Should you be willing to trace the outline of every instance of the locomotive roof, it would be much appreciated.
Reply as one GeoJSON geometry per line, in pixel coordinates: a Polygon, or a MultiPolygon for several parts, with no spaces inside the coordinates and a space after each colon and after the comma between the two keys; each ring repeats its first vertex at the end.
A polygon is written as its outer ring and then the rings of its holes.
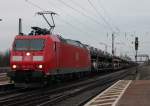
{"type": "Polygon", "coordinates": [[[54,41],[57,42],[61,42],[65,43],[79,47],[86,48],[85,44],[83,44],[79,41],[70,39],[66,39],[58,35],[50,35],[46,34],[48,35],[17,35],[15,39],[45,39],[50,38],[54,41]]]}
{"type": "Polygon", "coordinates": [[[84,44],[83,44],[79,41],[70,39],[66,39],[60,36],[58,36],[61,42],[65,43],[76,46],[84,48],[86,48],[84,44]]]}
{"type": "Polygon", "coordinates": [[[60,42],[59,38],[57,36],[51,35],[22,35],[24,36],[20,35],[18,35],[14,38],[17,39],[44,39],[51,38],[53,41],[60,42]]]}
{"type": "Polygon", "coordinates": [[[41,35],[31,35],[33,36],[27,35],[18,35],[14,38],[19,39],[28,39],[39,38],[43,38],[44,39],[49,37],[49,35],[43,35],[45,36],[41,35]]]}

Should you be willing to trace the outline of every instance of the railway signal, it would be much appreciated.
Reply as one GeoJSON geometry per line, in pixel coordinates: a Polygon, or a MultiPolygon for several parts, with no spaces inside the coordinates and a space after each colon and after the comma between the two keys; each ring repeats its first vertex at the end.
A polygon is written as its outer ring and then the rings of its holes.
{"type": "Polygon", "coordinates": [[[139,45],[138,37],[135,37],[135,49],[137,52],[139,45]]]}
{"type": "Polygon", "coordinates": [[[135,50],[136,52],[135,59],[137,62],[137,53],[139,45],[138,37],[135,37],[135,50]]]}

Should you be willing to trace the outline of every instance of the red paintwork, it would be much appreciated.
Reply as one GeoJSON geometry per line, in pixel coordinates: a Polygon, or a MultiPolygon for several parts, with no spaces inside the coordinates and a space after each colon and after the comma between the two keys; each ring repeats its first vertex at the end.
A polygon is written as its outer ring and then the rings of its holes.
{"type": "Polygon", "coordinates": [[[55,70],[61,68],[80,68],[78,69],[89,67],[91,66],[90,55],[89,51],[87,49],[79,47],[61,42],[58,36],[42,35],[44,36],[38,35],[39,36],[35,35],[37,36],[16,36],[15,39],[44,39],[46,40],[44,46],[45,44],[43,51],[14,51],[12,48],[11,52],[11,56],[10,60],[11,66],[15,64],[17,66],[16,70],[20,70],[21,71],[26,70],[26,71],[30,70],[35,71],[42,71],[46,74],[50,74],[52,70],[55,70]],[[40,62],[32,61],[33,56],[42,56],[44,57],[44,61],[40,62]],[[20,62],[16,62],[12,61],[12,56],[23,56],[23,60],[20,62]],[[43,65],[43,69],[40,70],[38,67],[39,64],[41,64],[43,65]],[[32,54],[30,56],[26,56],[26,53],[29,52],[32,54]],[[56,48],[55,50],[55,46],[56,44],[56,48]],[[26,57],[26,61],[25,59],[26,57]]]}

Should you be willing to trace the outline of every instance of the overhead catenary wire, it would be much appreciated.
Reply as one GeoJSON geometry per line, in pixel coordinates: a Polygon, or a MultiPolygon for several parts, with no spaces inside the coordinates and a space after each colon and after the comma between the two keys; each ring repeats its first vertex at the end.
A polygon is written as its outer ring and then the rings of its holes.
{"type": "MultiPolygon", "coordinates": [[[[80,30],[80,32],[85,33],[88,35],[91,35],[87,32],[84,32],[83,30],[76,26],[75,26],[69,22],[68,22],[65,20],[61,18],[60,20],[61,20],[66,24],[70,26],[71,26],[77,30],[80,30]]],[[[43,11],[44,11],[46,10],[36,4],[28,0],[25,0],[26,2],[35,7],[43,11]]]]}
{"type": "Polygon", "coordinates": [[[97,0],[99,3],[100,8],[102,9],[107,16],[107,17],[110,21],[111,19],[108,13],[104,7],[101,2],[101,0],[97,0]]]}
{"type": "Polygon", "coordinates": [[[135,55],[135,53],[134,46],[130,45],[130,41],[128,42],[123,42],[123,43],[125,46],[130,48],[131,52],[135,55]]]}
{"type": "MultiPolygon", "coordinates": [[[[96,13],[97,13],[101,16],[103,17],[100,17],[104,19],[102,20],[106,23],[104,24],[107,24],[107,27],[108,25],[111,30],[112,32],[113,27],[117,30],[119,34],[120,30],[117,26],[116,27],[113,23],[112,26],[113,26],[112,28],[111,25],[100,12],[99,12],[91,1],[87,1],[91,3],[89,4],[92,5],[92,9],[94,6],[94,11],[96,8],[96,13]]],[[[70,2],[71,2],[80,8],[87,13],[87,10],[83,7],[79,5],[80,4],[74,1],[75,0],[70,0],[70,2]]],[[[106,11],[102,5],[102,9],[106,12],[106,11]]],[[[101,2],[99,0],[97,1],[101,2]]],[[[98,18],[99,18],[99,17],[98,16],[98,18]]],[[[110,19],[110,18],[109,17],[109,19],[110,19]]],[[[105,25],[105,27],[106,27],[106,26],[105,25]]]]}
{"type": "MultiPolygon", "coordinates": [[[[79,11],[78,9],[74,8],[71,6],[67,4],[63,1],[61,0],[57,0],[62,3],[66,6],[74,10],[75,11],[80,13],[81,14],[89,18],[93,21],[98,24],[102,24],[100,23],[96,20],[90,17],[88,17],[89,16],[84,13],[79,11]]],[[[44,11],[46,9],[44,9],[32,2],[28,0],[24,0],[27,2],[31,5],[39,9],[44,11]]],[[[71,23],[69,24],[73,26],[75,26],[71,24],[71,23]]],[[[64,21],[65,21],[65,20],[64,19],[64,21]]],[[[67,23],[68,23],[68,22],[67,21],[67,23]]],[[[79,29],[79,28],[78,27],[78,29],[79,29]]],[[[83,30],[82,29],[82,31],[83,31],[83,30]]]]}
{"type": "Polygon", "coordinates": [[[69,22],[64,20],[65,19],[61,18],[59,19],[61,20],[66,24],[76,29],[77,30],[78,30],[85,34],[90,35],[88,37],[91,37],[91,34],[89,34],[89,33],[84,31],[78,27],[77,27],[69,22]]]}
{"type": "Polygon", "coordinates": [[[44,9],[34,3],[29,0],[25,0],[26,2],[32,6],[33,6],[43,11],[46,11],[44,9]]]}
{"type": "MultiPolygon", "coordinates": [[[[87,13],[87,10],[83,7],[79,5],[80,4],[74,1],[75,0],[70,0],[70,2],[71,2],[80,8],[87,13]]],[[[114,25],[112,25],[113,27],[114,26],[117,31],[120,32],[120,29],[114,25]]],[[[109,28],[110,27],[111,27],[111,28],[111,32],[113,28],[111,26],[111,24],[108,23],[110,22],[107,22],[107,25],[109,24],[109,28]]],[[[103,20],[107,21],[106,19],[103,20]]],[[[100,0],[98,0],[98,1],[99,1],[100,0]]],[[[93,6],[94,6],[94,5],[93,4],[93,6]]],[[[92,6],[92,8],[93,8],[93,7],[92,6]]],[[[95,9],[96,9],[96,8],[95,7],[95,9]]],[[[98,10],[97,11],[98,13],[98,10]]],[[[102,15],[102,14],[101,13],[101,15],[102,15]]],[[[98,16],[98,18],[99,18],[99,17],[98,16]]],[[[104,18],[104,17],[103,16],[103,18],[104,18]]],[[[106,22],[105,21],[105,23],[106,23],[106,22]]]]}
{"type": "MultiPolygon", "coordinates": [[[[68,22],[68,20],[61,18],[63,19],[60,18],[61,21],[62,19],[61,23],[62,22],[70,26],[80,32],[84,33],[84,35],[87,34],[85,35],[89,35],[91,36],[87,36],[90,37],[92,36],[88,33],[90,32],[86,32],[86,31],[81,29],[81,28],[77,26],[72,24],[73,23],[68,22]]],[[[37,8],[44,11],[46,10],[42,8],[34,3],[30,1],[30,6],[31,5],[32,5],[37,8]]],[[[79,13],[81,14],[82,13],[86,15],[87,15],[86,17],[89,18],[87,16],[88,16],[88,15],[83,12],[79,13]]],[[[79,11],[81,10],[76,9],[79,11]]],[[[28,1],[29,1],[30,0],[25,0],[28,1]]],[[[94,22],[96,23],[95,20],[94,22]]],[[[93,40],[92,38],[91,40],[93,40]]],[[[62,1],[63,0],[61,0],[61,1],[62,1]]],[[[68,6],[67,5],[67,7],[68,7],[68,6]]],[[[72,7],[72,6],[71,5],[71,7],[72,7]]],[[[77,12],[77,11],[76,10],[76,12],[77,12]]],[[[92,17],[92,19],[93,19],[93,18],[92,17]]],[[[96,19],[96,21],[97,21],[97,20],[96,19]]],[[[98,23],[97,22],[97,24],[98,24],[98,23]]],[[[29,2],[28,2],[28,3],[29,3],[29,2]]]]}
{"type": "MultiPolygon", "coordinates": [[[[97,0],[99,3],[100,8],[101,8],[107,17],[108,19],[112,21],[112,20],[106,9],[104,7],[101,2],[101,0],[97,0]]],[[[121,32],[119,27],[114,24],[113,22],[112,24],[119,33],[121,32]]]]}
{"type": "MultiPolygon", "coordinates": [[[[88,36],[89,38],[94,38],[91,35],[93,35],[95,33],[95,30],[92,30],[92,32],[88,30],[88,32],[81,29],[81,28],[77,27],[74,25],[68,22],[68,21],[65,21],[65,19],[62,19],[62,21],[64,21],[64,23],[75,28],[76,29],[80,30],[81,32],[86,33],[86,35],[90,35],[88,36]],[[89,32],[91,32],[90,34],[89,32]]],[[[88,26],[81,22],[83,22],[76,19],[82,25],[84,24],[84,27],[87,27],[88,26]]],[[[50,4],[55,5],[53,2],[51,2],[50,0],[48,0],[50,4]]],[[[62,10],[60,7],[56,7],[57,9],[62,10]]],[[[67,6],[66,5],[63,5],[69,8],[68,6],[70,5],[67,4],[67,6]]],[[[91,26],[90,30],[94,27],[91,26]]],[[[91,39],[93,41],[95,42],[96,41],[91,39]]],[[[74,10],[75,12],[78,12],[74,10]]],[[[72,17],[75,18],[75,17],[72,17]]],[[[57,0],[59,2],[58,0],[57,0]]],[[[73,7],[75,9],[75,8],[73,7]]],[[[70,15],[70,14],[69,14],[70,15]]],[[[68,16],[68,15],[67,15],[68,16]]],[[[86,17],[87,18],[87,17],[86,17]]],[[[60,19],[61,20],[61,19],[60,19]]],[[[86,29],[87,30],[87,29],[86,29]]]]}
{"type": "Polygon", "coordinates": [[[104,22],[110,29],[111,31],[116,32],[114,30],[109,23],[108,21],[107,23],[107,21],[103,16],[97,9],[94,5],[90,0],[87,0],[90,5],[95,11],[98,15],[99,13],[99,15],[104,22]]]}
{"type": "Polygon", "coordinates": [[[62,0],[56,0],[59,2],[63,4],[67,7],[77,12],[78,13],[79,13],[87,18],[88,18],[92,21],[97,24],[102,25],[100,22],[88,15],[83,12],[82,12],[79,10],[73,7],[66,3],[62,0]]]}
{"type": "MultiPolygon", "coordinates": [[[[78,3],[73,0],[70,0],[70,2],[71,2],[80,8],[87,13],[89,13],[86,8],[85,8],[78,3]]],[[[91,13],[90,13],[91,15],[93,14],[91,13]]],[[[98,16],[97,18],[99,18],[98,16]]]]}
{"type": "MultiPolygon", "coordinates": [[[[71,2],[83,10],[84,12],[89,13],[86,8],[83,7],[78,3],[73,0],[70,0],[70,2],[71,2]]],[[[108,27],[104,25],[103,25],[106,29],[108,27]]],[[[95,17],[100,18],[98,16],[95,17]]],[[[93,14],[91,13],[90,13],[91,15],[93,14]]],[[[86,18],[87,18],[87,17],[86,16],[86,18]]],[[[92,17],[91,16],[91,18],[92,18],[92,17]]],[[[98,21],[98,20],[97,19],[97,21],[98,21]]]]}
{"type": "MultiPolygon", "coordinates": [[[[73,17],[69,14],[66,15],[69,16],[73,18],[73,20],[74,18],[76,22],[85,27],[84,28],[86,27],[88,30],[89,28],[91,33],[91,29],[93,33],[97,30],[93,30],[95,29],[91,26],[87,26],[83,21],[81,21],[78,19],[74,17],[73,17]]],[[[56,4],[52,3],[54,2],[48,1],[48,3],[53,5],[54,6],[56,4]]],[[[64,11],[59,7],[57,6],[56,8],[60,11],[64,11]]],[[[66,13],[66,12],[65,11],[65,13],[66,13]]]]}
{"type": "MultiPolygon", "coordinates": [[[[116,34],[120,33],[120,29],[114,25],[111,26],[111,25],[105,18],[101,13],[102,12],[99,12],[92,2],[89,0],[88,0],[90,5],[91,5],[91,6],[96,12],[96,13],[100,14],[99,15],[105,23],[110,29],[112,31],[114,31],[112,32],[116,34]],[[117,32],[114,30],[115,28],[118,32],[117,32]],[[113,27],[112,28],[112,26],[113,26],[113,27]],[[114,26],[114,29],[113,28],[114,26]]],[[[86,14],[73,7],[61,0],[60,0],[56,0],[60,2],[61,1],[61,3],[70,8],[79,13],[83,15],[84,13],[84,15],[86,14]]],[[[83,10],[86,11],[84,7],[80,7],[79,4],[78,7],[79,7],[83,10]]],[[[78,3],[76,3],[72,0],[70,0],[74,2],[74,4],[76,4],[78,3]]],[[[133,49],[132,48],[132,50],[133,50],[133,49]]]]}

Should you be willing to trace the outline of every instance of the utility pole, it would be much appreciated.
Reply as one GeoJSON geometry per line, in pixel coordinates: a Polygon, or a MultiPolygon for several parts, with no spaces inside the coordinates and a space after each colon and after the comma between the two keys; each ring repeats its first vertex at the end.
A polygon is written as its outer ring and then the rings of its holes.
{"type": "Polygon", "coordinates": [[[114,70],[114,54],[115,56],[114,51],[114,41],[115,40],[114,36],[115,38],[114,33],[112,33],[112,67],[114,70]]]}
{"type": "Polygon", "coordinates": [[[112,55],[114,58],[114,33],[112,33],[112,55]]]}

